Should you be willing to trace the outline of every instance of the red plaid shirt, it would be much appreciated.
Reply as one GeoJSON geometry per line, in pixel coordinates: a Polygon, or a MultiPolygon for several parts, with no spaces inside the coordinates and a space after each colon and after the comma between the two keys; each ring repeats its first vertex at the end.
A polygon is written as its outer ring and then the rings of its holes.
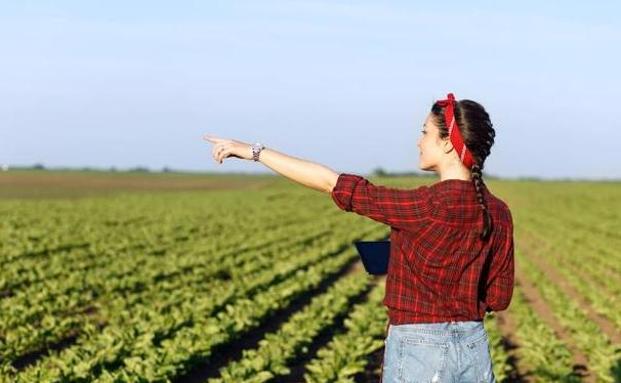
{"type": "Polygon", "coordinates": [[[482,210],[477,201],[474,186],[471,181],[449,179],[413,189],[398,189],[375,185],[358,175],[344,173],[339,175],[337,183],[331,193],[332,198],[339,208],[359,214],[391,226],[391,250],[386,283],[386,293],[383,303],[387,307],[391,324],[482,320],[487,311],[499,311],[507,308],[512,297],[514,281],[513,230],[512,216],[506,203],[496,197],[483,185],[483,194],[493,221],[493,230],[488,241],[484,242],[478,238],[483,226],[482,210]]]}

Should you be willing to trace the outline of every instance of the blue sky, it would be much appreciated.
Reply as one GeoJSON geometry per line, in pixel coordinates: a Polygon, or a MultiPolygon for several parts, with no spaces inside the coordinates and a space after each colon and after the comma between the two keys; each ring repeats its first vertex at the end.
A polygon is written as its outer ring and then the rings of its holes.
{"type": "Polygon", "coordinates": [[[508,177],[523,176],[589,178],[621,178],[621,126],[618,113],[621,59],[620,2],[548,2],[522,1],[511,4],[478,1],[417,4],[411,2],[295,1],[174,1],[15,1],[0,3],[0,164],[128,168],[136,166],[222,172],[238,171],[273,173],[262,164],[230,158],[218,165],[211,157],[211,145],[199,139],[203,133],[250,142],[258,141],[285,153],[320,163],[340,172],[367,173],[379,166],[392,171],[418,170],[417,138],[432,102],[449,92],[484,104],[496,129],[496,140],[484,169],[491,174],[508,177]]]}

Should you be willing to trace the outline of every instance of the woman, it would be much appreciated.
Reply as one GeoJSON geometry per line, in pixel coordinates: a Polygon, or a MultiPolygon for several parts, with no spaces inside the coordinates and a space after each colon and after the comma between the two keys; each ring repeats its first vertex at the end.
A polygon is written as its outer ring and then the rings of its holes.
{"type": "Polygon", "coordinates": [[[352,174],[339,174],[319,164],[292,157],[255,144],[254,149],[246,143],[206,136],[206,140],[213,143],[213,157],[219,163],[228,157],[258,160],[275,171],[308,187],[328,193],[340,209],[357,213],[391,226],[391,247],[384,302],[389,316],[382,374],[382,382],[495,382],[487,334],[482,322],[486,312],[505,310],[512,299],[514,270],[512,216],[507,205],[489,191],[482,179],[482,170],[496,136],[488,114],[480,104],[470,100],[456,101],[450,92],[446,99],[434,102],[423,126],[422,136],[418,141],[421,169],[438,173],[440,180],[434,184],[407,190],[377,186],[360,176],[352,174]]]}

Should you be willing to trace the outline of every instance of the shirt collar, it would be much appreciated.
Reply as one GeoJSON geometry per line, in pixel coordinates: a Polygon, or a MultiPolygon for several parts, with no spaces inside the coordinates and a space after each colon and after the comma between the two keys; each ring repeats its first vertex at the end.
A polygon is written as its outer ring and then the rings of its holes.
{"type": "MultiPolygon", "coordinates": [[[[439,181],[431,185],[432,188],[438,190],[446,190],[466,192],[470,192],[470,191],[474,193],[476,191],[472,180],[451,179],[447,179],[442,181],[439,181]]],[[[483,182],[482,189],[486,188],[483,182]]]]}

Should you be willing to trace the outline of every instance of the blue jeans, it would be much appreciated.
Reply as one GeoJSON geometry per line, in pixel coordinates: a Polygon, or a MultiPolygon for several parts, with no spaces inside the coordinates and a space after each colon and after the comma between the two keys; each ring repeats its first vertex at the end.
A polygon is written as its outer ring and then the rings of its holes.
{"type": "Polygon", "coordinates": [[[389,325],[385,345],[384,358],[382,370],[382,383],[406,383],[423,382],[427,383],[464,382],[496,382],[493,372],[488,340],[488,336],[482,321],[456,321],[453,322],[405,324],[401,325],[389,325]]]}

